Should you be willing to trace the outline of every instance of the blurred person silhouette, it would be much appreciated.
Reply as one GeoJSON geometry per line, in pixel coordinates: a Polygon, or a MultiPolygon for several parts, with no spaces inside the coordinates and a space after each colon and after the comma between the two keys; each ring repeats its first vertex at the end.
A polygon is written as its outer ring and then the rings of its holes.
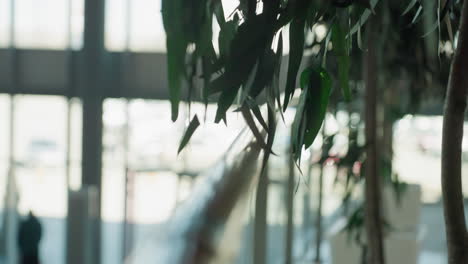
{"type": "Polygon", "coordinates": [[[40,223],[37,217],[30,211],[26,219],[20,222],[18,237],[18,244],[20,252],[20,264],[39,264],[39,244],[41,239],[42,233],[42,228],[40,223]]]}

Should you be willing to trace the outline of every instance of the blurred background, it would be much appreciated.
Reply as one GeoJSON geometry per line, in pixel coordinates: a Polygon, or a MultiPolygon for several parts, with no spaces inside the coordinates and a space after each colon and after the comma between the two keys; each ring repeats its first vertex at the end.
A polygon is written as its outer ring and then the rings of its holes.
{"type": "MultiPolygon", "coordinates": [[[[114,264],[123,262],[137,246],[153,238],[154,230],[162,230],[170,220],[177,206],[190,196],[197,175],[217,162],[245,125],[241,115],[233,112],[228,115],[228,127],[207,122],[197,131],[186,150],[177,155],[177,149],[189,117],[188,104],[182,104],[182,117],[175,123],[171,122],[166,75],[165,36],[160,13],[161,0],[0,0],[0,263],[18,263],[17,230],[20,221],[31,211],[37,216],[42,226],[42,236],[39,253],[42,263],[53,264],[72,263],[66,259],[72,245],[80,248],[79,242],[73,242],[71,224],[81,223],[70,218],[71,214],[79,217],[79,208],[74,211],[74,202],[89,199],[83,187],[95,186],[96,198],[92,204],[101,223],[94,233],[92,263],[114,264]]],[[[266,209],[266,263],[285,263],[288,242],[294,263],[310,263],[315,256],[316,218],[318,214],[319,175],[323,174],[323,201],[321,212],[323,219],[322,263],[331,263],[331,249],[328,232],[340,213],[344,187],[336,185],[340,164],[332,159],[320,163],[323,139],[319,136],[311,151],[304,153],[303,174],[297,173],[292,210],[288,210],[287,198],[289,162],[288,154],[289,130],[281,121],[275,145],[279,155],[272,157],[268,168],[267,198],[263,205],[266,209]],[[293,237],[287,237],[287,223],[293,221],[293,237]]],[[[446,250],[440,184],[440,166],[442,111],[442,97],[425,102],[426,110],[403,114],[392,124],[393,170],[401,182],[418,185],[421,191],[418,236],[420,240],[419,263],[445,263],[446,250]]],[[[357,117],[342,108],[338,108],[327,116],[324,136],[334,134],[334,149],[326,154],[337,158],[349,148],[350,123],[356,120],[354,129],[362,134],[363,126],[358,113],[357,117]]],[[[241,251],[236,263],[253,263],[252,236],[256,213],[254,195],[250,193],[241,251]]],[[[190,110],[213,120],[217,105],[209,104],[206,110],[202,103],[193,103],[190,110]]],[[[226,8],[225,13],[232,12],[237,2],[225,0],[226,8]]],[[[285,115],[286,123],[291,122],[295,109],[291,106],[285,115]]],[[[463,166],[468,168],[468,145],[464,144],[463,150],[466,155],[463,166]]]]}

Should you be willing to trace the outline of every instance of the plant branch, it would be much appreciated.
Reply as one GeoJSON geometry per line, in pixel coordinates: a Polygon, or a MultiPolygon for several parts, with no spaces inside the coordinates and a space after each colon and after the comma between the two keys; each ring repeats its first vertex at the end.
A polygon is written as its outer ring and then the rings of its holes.
{"type": "Polygon", "coordinates": [[[376,114],[377,110],[377,77],[378,77],[376,48],[377,28],[376,29],[377,20],[374,15],[367,24],[367,47],[368,51],[365,55],[364,72],[364,78],[366,86],[365,95],[365,125],[366,145],[365,185],[365,222],[367,238],[367,264],[384,264],[383,238],[382,229],[381,202],[381,183],[378,167],[378,163],[379,159],[377,141],[377,118],[376,114]]]}
{"type": "Polygon", "coordinates": [[[448,264],[457,264],[468,263],[468,234],[465,221],[461,173],[461,160],[464,118],[467,103],[466,102],[468,90],[468,1],[465,1],[463,5],[457,49],[452,63],[445,103],[443,128],[442,143],[442,188],[446,231],[448,251],[448,264]]]}

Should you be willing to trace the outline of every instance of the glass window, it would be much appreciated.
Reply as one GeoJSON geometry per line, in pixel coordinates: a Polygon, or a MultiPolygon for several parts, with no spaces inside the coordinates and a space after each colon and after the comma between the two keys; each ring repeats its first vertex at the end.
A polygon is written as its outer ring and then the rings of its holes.
{"type": "Polygon", "coordinates": [[[170,103],[166,101],[132,100],[129,107],[130,122],[129,141],[129,152],[130,166],[136,170],[174,170],[177,159],[177,149],[173,146],[177,146],[183,129],[183,118],[176,123],[173,123],[170,118],[170,103]]]}
{"type": "Polygon", "coordinates": [[[121,51],[125,49],[127,21],[127,16],[126,5],[128,4],[127,0],[108,0],[106,3],[105,31],[105,44],[106,48],[112,51],[121,51]]]}
{"type": "MultiPolygon", "coordinates": [[[[10,96],[2,94],[0,96],[0,157],[0,209],[1,213],[5,207],[5,203],[6,187],[7,186],[6,181],[9,164],[9,138],[10,106],[10,96]]],[[[2,225],[2,221],[0,221],[0,226],[2,225]]]]}
{"type": "Polygon", "coordinates": [[[232,142],[245,125],[242,117],[239,113],[229,112],[227,118],[230,127],[213,124],[216,111],[216,105],[210,105],[205,109],[203,104],[194,103],[189,110],[187,104],[181,103],[179,120],[175,123],[170,120],[170,103],[166,101],[136,99],[132,100],[116,99],[108,99],[104,101],[103,168],[102,215],[104,222],[104,233],[112,233],[114,239],[110,240],[105,234],[104,261],[118,260],[122,248],[124,211],[125,201],[127,202],[127,221],[131,224],[128,229],[128,243],[134,246],[146,239],[148,234],[148,225],[156,227],[167,221],[174,211],[178,202],[188,196],[192,188],[192,177],[214,165],[227,150],[232,142]],[[184,151],[178,154],[177,150],[189,118],[197,114],[202,124],[195,133],[184,151]],[[128,171],[128,177],[126,183],[126,171],[128,171]],[[206,118],[207,122],[202,122],[206,118]]]}
{"type": "Polygon", "coordinates": [[[123,232],[124,205],[125,177],[125,151],[126,115],[126,109],[127,105],[126,100],[120,99],[105,99],[103,107],[103,147],[102,162],[103,166],[102,171],[101,215],[103,223],[102,228],[102,259],[103,263],[120,263],[122,256],[121,252],[122,248],[123,232]]]}
{"type": "MultiPolygon", "coordinates": [[[[106,48],[112,51],[122,51],[128,48],[130,51],[141,51],[166,52],[166,40],[161,11],[161,0],[108,0],[106,3],[106,23],[105,42],[106,48]]],[[[238,0],[222,0],[226,17],[230,16],[238,5],[238,0]]],[[[219,28],[215,22],[213,38],[217,39],[219,28]]],[[[289,44],[287,41],[287,35],[284,35],[284,46],[289,50],[289,44]]],[[[217,48],[217,41],[214,41],[215,50],[217,48]]]]}
{"type": "MultiPolygon", "coordinates": [[[[108,0],[106,3],[106,31],[105,35],[106,39],[106,48],[112,51],[121,51],[127,49],[134,51],[141,51],[166,52],[166,42],[165,33],[162,20],[161,7],[161,0],[108,0]]],[[[223,4],[225,8],[225,15],[229,16],[238,5],[238,1],[234,0],[223,0],[223,4]]],[[[213,34],[216,38],[217,33],[213,34]]],[[[217,41],[214,42],[216,47],[217,41]]]]}
{"type": "Polygon", "coordinates": [[[126,128],[126,100],[120,99],[108,99],[104,101],[103,123],[104,121],[103,144],[103,163],[102,194],[102,217],[104,221],[121,221],[123,218],[123,208],[124,202],[123,198],[125,174],[125,138],[126,128]]]}
{"type": "Polygon", "coordinates": [[[11,16],[11,0],[0,0],[0,47],[6,47],[10,45],[11,43],[10,35],[10,31],[11,23],[10,24],[11,16]]]}
{"type": "Polygon", "coordinates": [[[267,242],[267,255],[268,259],[267,263],[273,263],[280,259],[284,259],[284,251],[286,228],[287,214],[285,206],[286,192],[286,188],[279,184],[270,184],[268,188],[267,219],[268,227],[267,242]]]}
{"type": "MultiPolygon", "coordinates": [[[[433,203],[438,202],[441,198],[440,175],[440,164],[442,140],[442,134],[443,116],[437,116],[407,115],[396,123],[395,127],[394,144],[394,166],[401,180],[408,183],[419,184],[422,190],[422,201],[426,203],[433,203]]],[[[462,143],[462,171],[467,171],[468,167],[468,138],[468,122],[464,123],[464,139],[462,143]]],[[[468,198],[468,183],[463,181],[463,187],[464,196],[468,198]]]]}
{"type": "Polygon", "coordinates": [[[66,132],[66,101],[63,97],[45,96],[28,96],[15,96],[15,112],[14,116],[15,128],[14,142],[15,148],[16,173],[20,190],[20,212],[25,213],[31,208],[39,215],[59,217],[64,217],[66,205],[66,186],[64,174],[65,168],[66,132]]]}
{"type": "Polygon", "coordinates": [[[31,0],[16,0],[14,17],[15,25],[14,34],[15,32],[15,45],[20,48],[35,48],[62,49],[70,46],[74,48],[80,48],[82,44],[82,40],[84,16],[84,0],[45,0],[41,1],[31,0]],[[68,35],[71,30],[71,36],[68,35]]]}
{"type": "Polygon", "coordinates": [[[161,0],[132,0],[131,14],[130,41],[130,49],[137,51],[155,51],[164,52],[166,49],[165,35],[162,21],[161,6],[161,0]]]}
{"type": "Polygon", "coordinates": [[[108,0],[106,7],[106,31],[105,35],[106,39],[105,44],[108,49],[114,51],[121,51],[127,48],[136,51],[157,51],[161,52],[165,51],[165,35],[162,22],[161,7],[161,0],[108,0]]]}
{"type": "Polygon", "coordinates": [[[78,190],[81,186],[81,167],[82,145],[82,105],[81,100],[75,98],[70,100],[70,116],[71,120],[70,125],[70,163],[69,188],[73,190],[78,190]]]}
{"type": "Polygon", "coordinates": [[[14,136],[15,172],[19,195],[19,203],[18,210],[24,216],[30,209],[39,217],[44,230],[41,245],[41,258],[46,259],[48,263],[63,263],[65,250],[59,250],[65,241],[65,223],[64,218],[66,214],[67,200],[67,195],[65,167],[67,102],[64,97],[48,96],[19,95],[14,97],[14,126],[15,132],[14,136]]]}

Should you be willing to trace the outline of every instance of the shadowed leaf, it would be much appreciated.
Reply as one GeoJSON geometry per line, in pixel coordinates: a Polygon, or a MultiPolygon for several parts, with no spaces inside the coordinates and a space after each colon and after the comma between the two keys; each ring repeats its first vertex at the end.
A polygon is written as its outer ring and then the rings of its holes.
{"type": "Polygon", "coordinates": [[[342,92],[344,97],[346,101],[350,101],[351,95],[349,85],[349,68],[350,64],[349,62],[348,47],[348,43],[345,38],[345,34],[339,24],[335,23],[332,27],[332,37],[333,49],[337,57],[338,65],[338,69],[339,81],[342,92]]]}
{"type": "Polygon", "coordinates": [[[286,121],[285,120],[282,109],[283,109],[281,101],[280,82],[280,76],[282,60],[283,52],[283,45],[282,32],[279,33],[278,44],[276,54],[277,58],[276,59],[276,66],[275,73],[273,79],[272,85],[275,93],[276,102],[279,109],[279,112],[284,123],[286,121]]]}
{"type": "Polygon", "coordinates": [[[302,92],[300,96],[298,104],[296,108],[296,111],[293,123],[292,122],[291,138],[292,150],[294,159],[296,162],[299,158],[300,160],[300,155],[302,148],[302,142],[303,142],[300,135],[304,133],[302,132],[301,134],[301,130],[305,131],[305,126],[302,125],[303,123],[304,112],[306,101],[308,89],[307,85],[304,90],[302,92]]]}
{"type": "Polygon", "coordinates": [[[405,9],[402,14],[402,16],[403,16],[409,12],[416,4],[419,1],[417,0],[412,0],[405,9]]]}
{"type": "Polygon", "coordinates": [[[411,24],[417,23],[416,22],[420,16],[421,13],[423,9],[422,5],[421,7],[420,5],[415,15],[412,20],[411,24]]]}
{"type": "Polygon", "coordinates": [[[272,151],[268,149],[263,137],[259,130],[258,131],[257,125],[256,125],[251,113],[250,112],[249,108],[244,105],[244,106],[241,107],[241,111],[244,118],[246,122],[256,139],[258,144],[266,151],[272,151]]]}
{"type": "MultiPolygon", "coordinates": [[[[217,123],[226,116],[226,112],[233,103],[240,88],[240,85],[246,82],[259,56],[260,52],[264,47],[267,34],[264,29],[265,27],[265,16],[259,15],[248,20],[239,27],[230,45],[229,57],[234,59],[230,59],[226,65],[223,77],[220,81],[222,85],[213,89],[222,89],[222,91],[218,102],[218,106],[215,121],[217,123]]],[[[216,79],[213,84],[217,83],[216,79]]]]}
{"type": "Polygon", "coordinates": [[[269,151],[265,151],[264,154],[262,163],[261,176],[264,171],[268,162],[269,157],[272,152],[273,154],[272,148],[275,136],[276,130],[276,109],[272,109],[268,106],[268,121],[267,140],[266,144],[269,151]]]}
{"type": "Polygon", "coordinates": [[[179,16],[179,12],[183,7],[183,0],[162,0],[162,11],[163,23],[167,37],[166,41],[167,51],[168,77],[170,95],[172,118],[173,121],[177,120],[178,114],[178,109],[180,98],[180,92],[183,78],[185,71],[185,61],[186,48],[188,44],[188,40],[184,33],[184,25],[179,16]]]}
{"type": "Polygon", "coordinates": [[[304,78],[308,80],[308,88],[309,94],[307,97],[307,104],[306,108],[307,116],[307,127],[305,135],[304,142],[305,148],[308,148],[312,144],[318,133],[325,117],[326,112],[328,105],[331,89],[332,82],[330,77],[328,73],[322,68],[316,69],[309,69],[304,71],[303,74],[304,78]]]}
{"type": "Polygon", "coordinates": [[[196,114],[193,119],[191,121],[182,139],[178,149],[178,153],[180,153],[187,144],[195,131],[195,130],[199,127],[200,123],[196,114]]]}
{"type": "Polygon", "coordinates": [[[267,131],[268,131],[268,127],[263,117],[259,107],[257,103],[254,100],[250,99],[251,100],[247,100],[246,102],[249,108],[252,112],[262,127],[267,131]]]}
{"type": "MultiPolygon", "coordinates": [[[[365,24],[372,12],[370,9],[365,9],[359,19],[354,25],[351,29],[349,34],[351,35],[356,33],[361,26],[365,24]]],[[[371,0],[371,5],[373,11],[375,7],[379,1],[380,0],[371,0]]]]}
{"type": "Polygon", "coordinates": [[[276,58],[275,54],[271,49],[267,49],[262,55],[259,59],[259,62],[254,82],[251,89],[249,93],[252,98],[256,98],[264,89],[266,87],[270,85],[272,81],[274,75],[276,63],[276,58]]]}
{"type": "Polygon", "coordinates": [[[305,25],[305,19],[294,19],[290,25],[289,32],[290,50],[288,66],[287,78],[285,90],[283,107],[283,111],[285,111],[288,105],[290,98],[293,96],[296,85],[297,73],[300,67],[303,55],[305,35],[304,31],[305,25]]]}

